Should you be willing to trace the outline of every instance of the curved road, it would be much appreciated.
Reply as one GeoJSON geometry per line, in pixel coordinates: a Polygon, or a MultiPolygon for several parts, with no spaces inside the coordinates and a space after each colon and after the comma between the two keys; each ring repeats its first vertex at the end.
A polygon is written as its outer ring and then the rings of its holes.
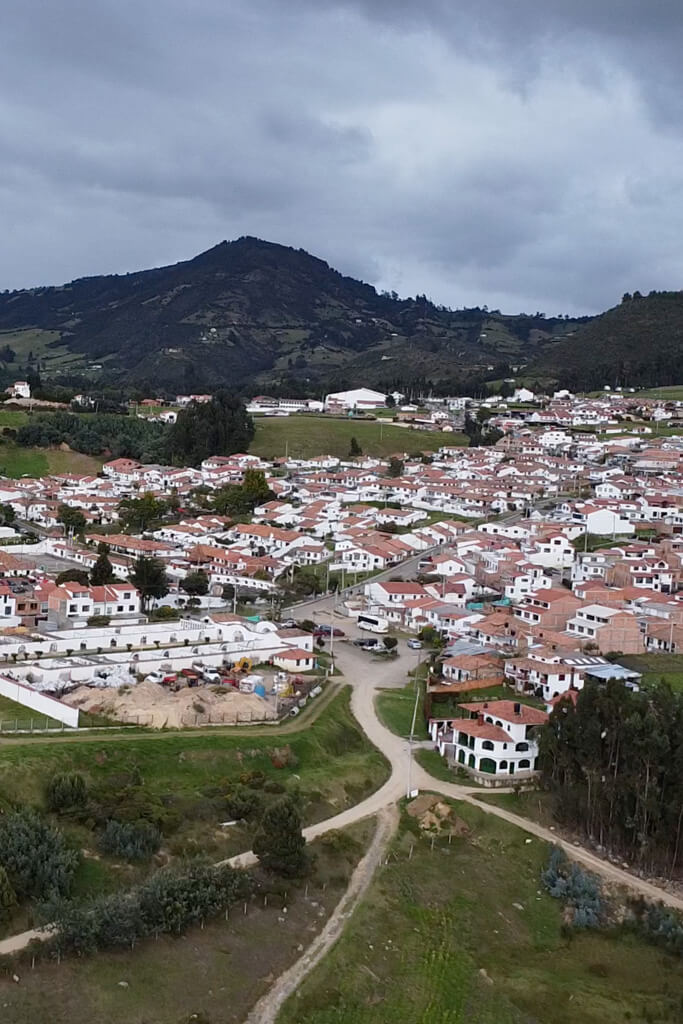
{"type": "MultiPolygon", "coordinates": [[[[343,828],[369,816],[377,815],[394,805],[411,789],[433,792],[458,800],[466,801],[486,813],[492,814],[547,842],[561,846],[570,858],[581,863],[610,882],[628,888],[654,902],[658,901],[683,912],[683,899],[602,859],[583,847],[567,842],[545,827],[488,802],[475,798],[482,795],[482,789],[437,780],[412,759],[408,741],[394,734],[382,724],[376,713],[375,698],[379,689],[404,687],[407,675],[415,668],[417,657],[402,644],[398,657],[384,661],[377,659],[347,643],[336,642],[334,653],[337,664],[352,688],[351,707],[356,718],[365,733],[390,762],[391,772],[388,780],[376,791],[364,800],[332,817],[304,829],[305,838],[311,840],[332,829],[343,828]]],[[[21,950],[34,938],[45,937],[41,933],[31,930],[0,941],[0,956],[21,950]]],[[[232,858],[227,862],[238,868],[255,863],[255,855],[250,851],[232,858]]]]}
{"type": "MultiPolygon", "coordinates": [[[[407,674],[415,669],[416,656],[402,644],[398,658],[381,661],[346,643],[335,643],[335,661],[352,687],[351,707],[356,718],[368,737],[389,760],[391,767],[390,777],[378,790],[358,804],[303,830],[308,840],[313,839],[331,829],[343,828],[365,817],[377,814],[406,795],[409,789],[433,792],[472,804],[483,812],[492,814],[547,842],[561,846],[570,858],[581,863],[610,882],[626,887],[653,901],[660,901],[683,912],[683,899],[602,859],[591,851],[562,839],[554,832],[528,819],[478,798],[483,792],[481,788],[446,782],[436,779],[411,758],[408,741],[394,734],[382,724],[376,713],[375,698],[379,689],[405,687],[407,674]]],[[[231,864],[245,866],[255,860],[250,852],[232,859],[231,864]]]]}

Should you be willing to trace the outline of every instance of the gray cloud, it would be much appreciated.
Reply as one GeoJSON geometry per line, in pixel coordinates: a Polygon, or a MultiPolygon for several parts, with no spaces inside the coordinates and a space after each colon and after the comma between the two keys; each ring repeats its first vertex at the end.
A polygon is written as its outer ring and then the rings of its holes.
{"type": "Polygon", "coordinates": [[[271,0],[67,0],[57,8],[46,0],[6,0],[0,59],[0,213],[6,232],[0,260],[0,288],[55,282],[86,274],[127,270],[187,258],[223,238],[248,233],[308,249],[340,269],[405,293],[424,292],[449,305],[483,303],[511,311],[543,309],[550,313],[601,310],[629,290],[681,286],[683,267],[679,240],[683,231],[683,141],[680,130],[682,21],[677,3],[614,0],[566,2],[451,0],[295,0],[286,6],[271,0]]]}

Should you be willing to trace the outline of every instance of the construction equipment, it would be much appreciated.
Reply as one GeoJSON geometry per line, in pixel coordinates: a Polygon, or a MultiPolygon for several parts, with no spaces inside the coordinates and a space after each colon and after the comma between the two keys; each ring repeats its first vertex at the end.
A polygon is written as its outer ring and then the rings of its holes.
{"type": "Polygon", "coordinates": [[[252,667],[252,663],[251,659],[247,657],[242,657],[237,663],[235,667],[237,671],[245,673],[251,672],[252,667]]]}

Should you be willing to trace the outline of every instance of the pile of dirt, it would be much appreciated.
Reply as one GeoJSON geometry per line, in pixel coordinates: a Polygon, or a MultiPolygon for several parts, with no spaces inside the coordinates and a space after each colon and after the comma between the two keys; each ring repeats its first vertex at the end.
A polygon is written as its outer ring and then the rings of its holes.
{"type": "Polygon", "coordinates": [[[223,691],[207,687],[186,687],[174,692],[151,681],[145,681],[138,684],[105,690],[85,685],[79,687],[63,698],[64,702],[85,712],[107,716],[121,722],[156,728],[174,728],[213,724],[234,724],[272,720],[276,717],[273,707],[264,699],[254,694],[243,694],[231,689],[223,691]]]}
{"type": "Polygon", "coordinates": [[[406,810],[409,815],[417,820],[420,828],[425,831],[438,833],[445,832],[455,836],[468,836],[471,830],[467,824],[453,813],[452,808],[438,797],[427,794],[423,794],[412,800],[407,806],[406,810]]]}

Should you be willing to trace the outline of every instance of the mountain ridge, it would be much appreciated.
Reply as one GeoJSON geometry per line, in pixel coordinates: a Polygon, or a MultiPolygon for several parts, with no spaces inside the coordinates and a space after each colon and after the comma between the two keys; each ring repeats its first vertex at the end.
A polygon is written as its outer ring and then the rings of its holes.
{"type": "Polygon", "coordinates": [[[476,389],[489,379],[511,375],[572,384],[600,374],[604,364],[594,365],[601,343],[603,317],[547,318],[540,314],[508,315],[482,307],[451,309],[436,305],[423,296],[400,298],[335,270],[325,260],[299,249],[245,235],[234,241],[224,240],[191,258],[171,265],[118,274],[83,277],[59,286],[45,286],[0,294],[0,346],[16,352],[16,362],[5,371],[34,368],[53,379],[157,388],[166,392],[208,390],[220,385],[242,390],[320,391],[362,383],[387,388],[436,387],[441,390],[476,389]]]}

